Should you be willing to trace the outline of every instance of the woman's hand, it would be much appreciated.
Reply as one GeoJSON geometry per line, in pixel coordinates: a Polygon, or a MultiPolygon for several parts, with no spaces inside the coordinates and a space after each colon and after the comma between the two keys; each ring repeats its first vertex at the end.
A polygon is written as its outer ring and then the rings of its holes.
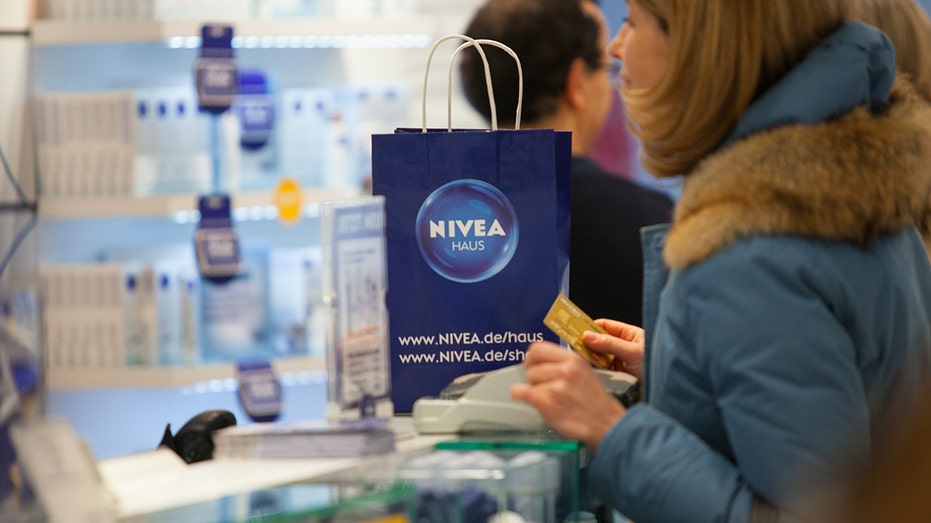
{"type": "Polygon", "coordinates": [[[644,343],[644,330],[640,327],[609,319],[598,319],[594,322],[606,330],[608,334],[602,334],[592,331],[587,331],[582,335],[582,340],[588,348],[594,352],[614,355],[613,370],[625,372],[634,376],[638,379],[642,379],[644,343]]]}
{"type": "Polygon", "coordinates": [[[625,414],[626,410],[617,399],[608,392],[587,361],[573,351],[551,342],[537,342],[529,345],[524,363],[529,384],[512,384],[510,391],[512,398],[526,402],[539,411],[546,424],[565,438],[581,440],[594,453],[604,436],[617,420],[625,414]]]}

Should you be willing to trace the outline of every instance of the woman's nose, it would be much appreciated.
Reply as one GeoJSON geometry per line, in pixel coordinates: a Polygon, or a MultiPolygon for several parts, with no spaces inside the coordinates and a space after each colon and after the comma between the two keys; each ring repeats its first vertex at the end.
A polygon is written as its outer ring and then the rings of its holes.
{"type": "Polygon", "coordinates": [[[614,59],[623,60],[623,46],[627,30],[625,24],[608,44],[608,52],[614,59]]]}

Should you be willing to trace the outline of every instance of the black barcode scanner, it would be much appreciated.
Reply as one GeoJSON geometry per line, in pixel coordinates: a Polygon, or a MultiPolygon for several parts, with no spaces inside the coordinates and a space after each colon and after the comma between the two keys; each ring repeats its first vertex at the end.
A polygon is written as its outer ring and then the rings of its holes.
{"type": "Polygon", "coordinates": [[[186,422],[176,434],[172,436],[170,424],[167,424],[159,447],[166,447],[171,449],[176,453],[188,464],[212,459],[214,447],[212,436],[213,432],[219,429],[235,425],[237,422],[234,414],[226,410],[216,409],[201,412],[186,422]]]}

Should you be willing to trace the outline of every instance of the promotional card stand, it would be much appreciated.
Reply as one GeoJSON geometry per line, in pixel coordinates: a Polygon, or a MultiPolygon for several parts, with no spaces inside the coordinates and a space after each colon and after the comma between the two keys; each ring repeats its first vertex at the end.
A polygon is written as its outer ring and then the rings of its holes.
{"type": "Polygon", "coordinates": [[[390,397],[391,388],[388,343],[388,318],[385,300],[387,281],[385,235],[384,198],[378,196],[356,200],[321,204],[320,213],[324,268],[323,292],[325,309],[329,315],[326,340],[326,354],[328,374],[328,418],[389,417],[394,413],[390,397]]]}

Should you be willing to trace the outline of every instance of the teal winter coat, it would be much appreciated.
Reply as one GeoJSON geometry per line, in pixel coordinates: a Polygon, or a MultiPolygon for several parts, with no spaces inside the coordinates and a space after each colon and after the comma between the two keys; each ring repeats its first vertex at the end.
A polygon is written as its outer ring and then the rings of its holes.
{"type": "Polygon", "coordinates": [[[921,234],[931,222],[931,108],[903,80],[894,80],[894,57],[887,38],[869,26],[850,22],[828,38],[750,108],[728,141],[687,176],[672,225],[644,230],[645,282],[645,401],[632,408],[605,436],[591,462],[589,482],[596,496],[636,522],[748,522],[756,500],[770,504],[791,520],[795,499],[832,483],[845,460],[868,457],[876,438],[882,437],[883,416],[906,407],[903,393],[931,390],[931,267],[921,234]]]}

